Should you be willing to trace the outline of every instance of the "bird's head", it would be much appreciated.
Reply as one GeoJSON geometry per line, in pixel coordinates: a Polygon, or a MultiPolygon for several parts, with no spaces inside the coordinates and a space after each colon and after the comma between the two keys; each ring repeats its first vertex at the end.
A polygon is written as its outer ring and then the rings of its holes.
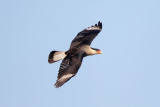
{"type": "Polygon", "coordinates": [[[102,54],[102,51],[100,49],[92,48],[90,49],[93,49],[95,52],[95,54],[102,54]]]}

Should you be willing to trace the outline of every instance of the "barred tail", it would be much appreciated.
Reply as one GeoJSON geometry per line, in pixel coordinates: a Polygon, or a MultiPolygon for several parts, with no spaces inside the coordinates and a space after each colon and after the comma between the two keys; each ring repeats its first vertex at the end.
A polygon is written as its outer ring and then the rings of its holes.
{"type": "Polygon", "coordinates": [[[48,60],[49,63],[53,63],[63,59],[67,56],[66,55],[64,51],[51,51],[49,55],[48,60]]]}

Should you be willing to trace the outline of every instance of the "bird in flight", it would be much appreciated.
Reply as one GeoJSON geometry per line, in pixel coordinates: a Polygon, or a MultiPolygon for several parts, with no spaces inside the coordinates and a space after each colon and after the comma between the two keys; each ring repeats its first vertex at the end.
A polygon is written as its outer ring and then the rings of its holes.
{"type": "Polygon", "coordinates": [[[58,74],[56,84],[55,82],[55,87],[58,88],[62,86],[62,85],[68,81],[77,74],[78,71],[82,63],[83,58],[87,56],[98,54],[102,54],[101,50],[99,49],[94,48],[90,47],[91,43],[93,40],[98,34],[102,29],[102,24],[99,20],[98,25],[96,24],[93,26],[87,28],[78,33],[76,37],[72,40],[70,47],[68,51],[55,51],[55,50],[50,52],[48,59],[48,61],[50,64],[58,61],[63,59],[63,60],[60,66],[58,74]]]}

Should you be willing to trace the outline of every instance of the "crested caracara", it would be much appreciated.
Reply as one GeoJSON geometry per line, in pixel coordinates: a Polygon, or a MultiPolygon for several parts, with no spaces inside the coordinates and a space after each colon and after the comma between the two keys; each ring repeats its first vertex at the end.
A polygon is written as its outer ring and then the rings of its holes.
{"type": "Polygon", "coordinates": [[[61,86],[69,80],[74,76],[75,76],[78,71],[79,67],[80,68],[83,58],[90,55],[101,54],[102,54],[101,50],[100,49],[92,48],[91,49],[90,45],[93,40],[98,34],[102,29],[102,24],[99,20],[98,25],[96,24],[93,26],[89,27],[78,33],[78,34],[72,41],[70,47],[68,51],[51,51],[49,55],[48,60],[49,63],[53,63],[63,59],[63,60],[60,66],[56,83],[55,82],[55,87],[57,88],[61,86]]]}

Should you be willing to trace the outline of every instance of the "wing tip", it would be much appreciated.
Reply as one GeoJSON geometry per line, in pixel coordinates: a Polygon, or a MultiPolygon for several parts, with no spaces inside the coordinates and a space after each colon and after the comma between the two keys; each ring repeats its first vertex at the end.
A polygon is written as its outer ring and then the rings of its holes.
{"type": "Polygon", "coordinates": [[[55,84],[54,83],[55,88],[58,88],[62,86],[64,84],[60,84],[59,80],[58,82],[57,80],[55,84]]]}
{"type": "Polygon", "coordinates": [[[99,21],[98,24],[98,26],[101,30],[102,28],[102,22],[99,21]]]}
{"type": "Polygon", "coordinates": [[[57,88],[58,88],[62,86],[62,85],[68,81],[74,76],[76,75],[74,74],[66,74],[68,75],[64,75],[58,79],[57,80],[55,84],[53,85],[57,88]]]}
{"type": "Polygon", "coordinates": [[[96,29],[95,30],[99,29],[97,30],[102,30],[102,22],[98,21],[98,24],[95,24],[93,27],[93,25],[90,27],[88,27],[89,30],[94,29],[92,30],[96,29]]]}
{"type": "Polygon", "coordinates": [[[57,80],[55,84],[54,83],[55,88],[59,88],[60,87],[69,80],[65,81],[61,81],[57,80]]]}

